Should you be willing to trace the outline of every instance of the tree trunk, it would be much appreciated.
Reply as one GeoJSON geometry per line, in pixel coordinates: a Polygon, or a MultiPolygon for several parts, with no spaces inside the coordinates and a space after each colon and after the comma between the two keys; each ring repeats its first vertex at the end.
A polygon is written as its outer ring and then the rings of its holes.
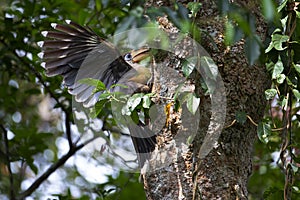
{"type": "MultiPolygon", "coordinates": [[[[213,1],[206,0],[201,2],[202,6],[199,15],[196,20],[198,25],[209,34],[202,34],[202,45],[208,52],[217,65],[225,87],[225,91],[219,90],[218,92],[225,94],[227,101],[221,98],[217,99],[221,102],[215,102],[210,98],[202,94],[202,90],[198,87],[196,88],[201,98],[201,102],[199,110],[200,119],[199,128],[192,144],[187,147],[178,145],[170,137],[170,135],[176,135],[179,128],[178,121],[178,113],[174,112],[170,118],[175,120],[170,122],[170,128],[166,129],[159,137],[163,145],[158,145],[157,149],[161,152],[165,150],[173,155],[171,164],[164,165],[160,168],[156,167],[157,150],[147,166],[147,170],[142,171],[147,199],[159,200],[168,199],[247,199],[247,182],[252,170],[251,162],[253,145],[256,139],[256,131],[257,127],[248,119],[244,124],[238,123],[232,124],[238,111],[246,113],[254,122],[258,122],[262,118],[266,102],[264,96],[264,90],[270,85],[266,70],[264,66],[260,65],[249,66],[244,53],[244,40],[239,41],[229,48],[224,45],[224,30],[225,18],[218,13],[217,6],[213,1]],[[226,114],[225,125],[220,122],[218,118],[220,110],[216,107],[221,103],[226,103],[226,114]],[[206,141],[208,134],[220,135],[217,141],[213,144],[206,141]],[[221,135],[216,133],[221,130],[221,135]],[[214,41],[216,46],[212,45],[214,41]]],[[[247,8],[257,18],[256,25],[258,34],[263,41],[267,30],[259,10],[259,1],[241,1],[234,1],[240,6],[247,8]]]]}

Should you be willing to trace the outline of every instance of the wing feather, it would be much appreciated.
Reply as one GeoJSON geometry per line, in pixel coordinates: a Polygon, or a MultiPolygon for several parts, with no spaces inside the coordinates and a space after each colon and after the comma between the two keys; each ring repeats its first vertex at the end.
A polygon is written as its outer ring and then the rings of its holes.
{"type": "Polygon", "coordinates": [[[43,47],[43,53],[41,54],[45,62],[46,75],[50,76],[61,75],[64,77],[64,83],[68,88],[70,93],[74,95],[76,100],[83,103],[87,107],[91,106],[95,101],[95,96],[91,96],[94,88],[93,86],[78,84],[78,80],[86,78],[91,78],[98,79],[105,83],[106,87],[110,87],[112,84],[117,83],[124,74],[133,69],[129,64],[125,62],[116,48],[110,43],[100,37],[88,27],[84,27],[74,22],[68,21],[66,25],[56,24],[52,24],[52,27],[56,30],[43,32],[43,34],[47,39],[39,44],[43,47]]]}

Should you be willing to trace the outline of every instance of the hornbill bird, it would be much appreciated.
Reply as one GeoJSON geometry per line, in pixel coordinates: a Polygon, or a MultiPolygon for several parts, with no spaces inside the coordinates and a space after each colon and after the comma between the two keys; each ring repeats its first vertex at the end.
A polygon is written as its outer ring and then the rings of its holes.
{"type": "MultiPolygon", "coordinates": [[[[74,95],[77,102],[82,102],[85,107],[92,107],[97,101],[97,94],[92,95],[94,87],[86,84],[81,84],[77,81],[83,78],[92,78],[100,80],[109,88],[116,83],[124,85],[128,87],[112,87],[111,91],[120,91],[126,94],[131,94],[146,86],[149,82],[152,76],[149,68],[142,66],[139,62],[149,56],[150,49],[145,47],[140,49],[131,51],[122,56],[114,45],[100,37],[88,27],[84,27],[67,19],[67,24],[51,24],[55,31],[43,31],[42,33],[47,39],[38,44],[43,50],[39,55],[45,61],[41,64],[46,70],[46,75],[51,76],[62,75],[64,83],[70,94],[74,95]]],[[[128,127],[138,158],[140,167],[144,165],[145,160],[149,158],[149,154],[154,150],[156,142],[156,138],[146,126],[139,124],[139,129],[137,125],[128,127]]]]}

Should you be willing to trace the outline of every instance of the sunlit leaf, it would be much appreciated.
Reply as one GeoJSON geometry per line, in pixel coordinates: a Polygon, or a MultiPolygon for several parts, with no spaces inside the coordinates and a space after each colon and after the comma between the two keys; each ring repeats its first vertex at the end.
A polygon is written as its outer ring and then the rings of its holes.
{"type": "Polygon", "coordinates": [[[285,43],[289,40],[289,36],[280,34],[281,30],[280,29],[276,29],[273,33],[271,37],[272,37],[272,39],[268,47],[265,51],[265,53],[267,53],[273,49],[271,48],[274,48],[279,51],[281,51],[287,48],[287,46],[285,47],[283,47],[283,43],[285,43]]]}
{"type": "Polygon", "coordinates": [[[193,63],[186,61],[183,63],[182,69],[185,76],[187,77],[191,74],[195,67],[193,64],[193,63]]]}
{"type": "Polygon", "coordinates": [[[284,0],[277,9],[277,12],[281,12],[284,7],[285,9],[286,3],[287,5],[288,0],[284,0]]]}
{"type": "Polygon", "coordinates": [[[283,43],[287,42],[289,40],[289,36],[285,35],[284,35],[277,34],[273,35],[272,39],[274,44],[274,48],[279,51],[283,50],[287,48],[287,46],[285,47],[283,47],[283,43]]]}
{"type": "Polygon", "coordinates": [[[300,99],[300,93],[297,89],[293,89],[292,91],[296,98],[299,99],[300,99]]]}
{"type": "Polygon", "coordinates": [[[257,130],[257,132],[259,140],[266,144],[266,142],[267,144],[269,140],[269,136],[271,135],[271,126],[268,124],[264,122],[260,122],[258,125],[257,130]]]}
{"type": "Polygon", "coordinates": [[[279,74],[276,79],[276,81],[278,84],[282,84],[284,81],[286,77],[285,74],[279,74]]]}
{"type": "Polygon", "coordinates": [[[300,76],[300,64],[293,64],[293,66],[300,76]]]}
{"type": "Polygon", "coordinates": [[[143,107],[146,108],[150,108],[151,103],[151,99],[150,99],[149,95],[144,95],[143,98],[143,107]]]}
{"type": "Polygon", "coordinates": [[[102,91],[106,89],[105,84],[101,81],[97,79],[89,78],[85,78],[77,81],[79,82],[78,83],[89,85],[91,86],[95,86],[95,89],[98,91],[102,91]]]}
{"type": "Polygon", "coordinates": [[[196,97],[193,93],[189,93],[187,97],[187,109],[193,114],[195,114],[199,106],[200,102],[200,98],[196,97]]]}
{"type": "Polygon", "coordinates": [[[266,101],[267,100],[271,100],[276,96],[277,92],[277,90],[275,89],[267,89],[265,92],[266,101]]]}
{"type": "Polygon", "coordinates": [[[143,96],[143,94],[141,93],[137,93],[130,97],[129,98],[126,104],[122,109],[122,114],[127,115],[131,115],[132,111],[134,111],[139,104],[141,103],[143,96]]]}
{"type": "Polygon", "coordinates": [[[278,61],[275,63],[272,74],[272,79],[276,79],[283,71],[284,69],[283,64],[279,55],[278,61]]]}
{"type": "Polygon", "coordinates": [[[217,65],[214,62],[211,57],[205,56],[203,56],[200,58],[201,68],[204,69],[205,76],[206,76],[211,79],[216,80],[216,79],[218,75],[218,69],[217,65]]]}
{"type": "Polygon", "coordinates": [[[109,99],[110,98],[112,94],[110,93],[101,93],[98,98],[98,101],[105,100],[105,99],[109,99]]]}
{"type": "Polygon", "coordinates": [[[198,2],[189,2],[187,5],[188,8],[191,12],[193,17],[195,17],[197,12],[200,10],[202,4],[198,2]]]}
{"type": "Polygon", "coordinates": [[[295,10],[297,18],[300,18],[300,12],[296,10],[295,10]]]}

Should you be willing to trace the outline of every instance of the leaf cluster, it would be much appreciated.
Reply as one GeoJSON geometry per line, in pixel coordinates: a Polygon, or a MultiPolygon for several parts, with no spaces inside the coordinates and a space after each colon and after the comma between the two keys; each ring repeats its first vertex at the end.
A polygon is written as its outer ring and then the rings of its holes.
{"type": "Polygon", "coordinates": [[[272,82],[271,88],[265,91],[266,100],[269,101],[268,112],[265,117],[258,125],[257,133],[259,138],[269,149],[267,154],[272,155],[279,153],[280,157],[273,157],[275,163],[271,167],[265,164],[261,166],[266,167],[265,175],[272,173],[277,174],[274,176],[282,178],[282,183],[278,184],[271,182],[268,183],[269,188],[264,192],[264,199],[274,199],[274,191],[279,195],[283,197],[291,196],[295,197],[299,192],[299,184],[290,182],[283,178],[284,174],[280,174],[279,168],[287,173],[288,169],[294,178],[299,177],[298,167],[299,163],[299,154],[297,152],[299,148],[299,130],[300,132],[299,116],[300,84],[299,80],[300,76],[299,66],[300,60],[299,51],[300,37],[299,39],[300,30],[299,25],[300,19],[298,6],[300,2],[285,0],[276,6],[272,1],[264,0],[262,4],[263,8],[263,13],[270,26],[272,31],[269,42],[265,49],[265,65],[270,75],[272,82]],[[289,161],[286,160],[286,156],[290,157],[289,161]]]}

